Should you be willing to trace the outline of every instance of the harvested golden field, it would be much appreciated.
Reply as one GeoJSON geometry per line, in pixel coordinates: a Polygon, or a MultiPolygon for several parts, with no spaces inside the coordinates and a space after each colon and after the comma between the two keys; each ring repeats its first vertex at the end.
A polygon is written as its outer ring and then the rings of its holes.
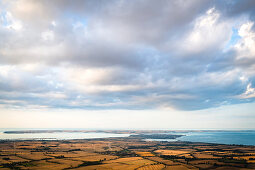
{"type": "Polygon", "coordinates": [[[83,167],[75,168],[78,170],[85,170],[83,169],[90,170],[122,170],[120,169],[135,170],[133,169],[137,168],[137,166],[131,165],[127,165],[119,163],[113,163],[111,164],[106,164],[98,165],[94,165],[83,167]]]}
{"type": "Polygon", "coordinates": [[[202,153],[198,152],[200,153],[193,153],[193,156],[200,159],[207,159],[216,158],[214,159],[219,158],[219,157],[214,156],[210,154],[202,153]]]}
{"type": "Polygon", "coordinates": [[[188,162],[190,163],[189,164],[195,165],[202,164],[211,164],[218,163],[218,161],[216,160],[193,160],[188,162]]]}
{"type": "Polygon", "coordinates": [[[16,156],[10,156],[6,157],[4,156],[0,156],[0,162],[5,163],[20,162],[28,161],[26,160],[28,159],[24,159],[16,156]]]}
{"type": "Polygon", "coordinates": [[[153,161],[167,165],[176,165],[180,163],[176,163],[170,160],[168,160],[158,157],[149,157],[148,159],[152,160],[153,161]]]}
{"type": "MultiPolygon", "coordinates": [[[[103,162],[103,164],[99,165],[86,166],[86,169],[91,170],[98,169],[110,169],[117,170],[124,169],[131,170],[148,165],[154,164],[155,162],[141,158],[142,157],[132,157],[128,158],[122,158],[114,160],[106,161],[103,162]]],[[[79,169],[85,169],[84,167],[79,167],[81,168],[76,168],[79,169]]]]}
{"type": "Polygon", "coordinates": [[[246,162],[255,164],[255,160],[249,160],[246,162]]]}
{"type": "Polygon", "coordinates": [[[150,152],[136,152],[137,155],[144,157],[149,157],[156,156],[154,155],[150,152]]]}
{"type": "Polygon", "coordinates": [[[139,165],[137,164],[141,165],[145,165],[154,163],[156,163],[150,160],[144,159],[141,157],[128,157],[126,158],[122,158],[106,161],[104,162],[107,163],[117,163],[128,164],[132,165],[134,164],[139,165]]]}
{"type": "Polygon", "coordinates": [[[213,167],[213,165],[209,164],[199,164],[195,166],[201,169],[209,169],[213,167]]]}
{"type": "Polygon", "coordinates": [[[255,160],[255,156],[242,156],[238,157],[233,157],[234,159],[243,160],[241,159],[246,160],[255,160]]]}
{"type": "Polygon", "coordinates": [[[223,167],[219,167],[214,170],[240,170],[242,168],[238,168],[230,166],[227,166],[223,167]]]}
{"type": "Polygon", "coordinates": [[[49,162],[59,164],[63,164],[68,166],[69,167],[76,167],[83,163],[82,161],[78,161],[69,159],[53,159],[46,161],[49,162]]]}
{"type": "Polygon", "coordinates": [[[190,154],[181,154],[178,156],[184,156],[186,158],[195,158],[190,154]]]}
{"type": "Polygon", "coordinates": [[[29,152],[31,153],[26,153],[22,154],[21,152],[21,154],[19,153],[16,155],[24,159],[31,160],[40,160],[44,159],[51,158],[50,156],[46,155],[46,153],[42,152],[29,152]]]}
{"type": "Polygon", "coordinates": [[[80,157],[95,156],[99,154],[82,151],[78,151],[74,152],[75,151],[71,152],[64,152],[60,151],[62,152],[47,152],[46,156],[47,155],[53,157],[58,157],[63,156],[67,158],[73,158],[80,157]]]}
{"type": "Polygon", "coordinates": [[[99,155],[88,156],[78,157],[73,157],[72,160],[87,161],[96,161],[105,160],[109,160],[118,158],[119,157],[108,155],[101,155],[97,154],[99,155]]]}
{"type": "Polygon", "coordinates": [[[190,153],[186,151],[174,150],[157,150],[153,152],[160,154],[161,155],[179,155],[188,153],[190,153]]]}
{"type": "MultiPolygon", "coordinates": [[[[168,166],[164,169],[167,170],[188,170],[192,168],[189,168],[183,165],[175,165],[173,166],[168,166]]],[[[198,170],[198,168],[193,168],[196,169],[198,170]]]]}
{"type": "Polygon", "coordinates": [[[34,163],[34,165],[29,167],[29,169],[38,170],[48,170],[52,169],[57,170],[61,170],[67,168],[71,167],[70,166],[66,164],[62,164],[54,163],[44,160],[40,161],[38,161],[34,163]]]}
{"type": "Polygon", "coordinates": [[[153,165],[147,165],[139,168],[136,170],[161,170],[166,167],[165,166],[164,164],[155,164],[153,165]]]}

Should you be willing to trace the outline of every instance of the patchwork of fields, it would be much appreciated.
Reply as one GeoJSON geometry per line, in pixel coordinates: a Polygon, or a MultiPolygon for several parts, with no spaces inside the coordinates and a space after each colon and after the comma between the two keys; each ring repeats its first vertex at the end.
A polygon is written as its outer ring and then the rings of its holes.
{"type": "Polygon", "coordinates": [[[107,139],[68,140],[60,141],[0,141],[0,168],[4,169],[60,169],[117,169],[157,170],[164,169],[178,170],[187,169],[255,169],[255,146],[249,146],[225,145],[215,144],[180,142],[168,142],[146,141],[137,138],[109,138],[107,139]]]}

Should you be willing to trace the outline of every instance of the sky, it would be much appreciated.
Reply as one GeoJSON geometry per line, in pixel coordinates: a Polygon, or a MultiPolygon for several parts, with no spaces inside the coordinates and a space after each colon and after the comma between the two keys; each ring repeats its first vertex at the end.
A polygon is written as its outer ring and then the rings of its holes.
{"type": "Polygon", "coordinates": [[[112,129],[255,129],[255,0],[249,0],[156,0],[137,0],[133,1],[123,0],[78,0],[74,1],[66,0],[0,0],[0,128],[77,128],[112,129]]]}

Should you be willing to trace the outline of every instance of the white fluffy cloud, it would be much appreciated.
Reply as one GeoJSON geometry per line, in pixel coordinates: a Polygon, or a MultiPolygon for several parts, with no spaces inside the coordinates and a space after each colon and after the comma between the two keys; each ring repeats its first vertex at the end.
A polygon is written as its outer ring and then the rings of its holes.
{"type": "Polygon", "coordinates": [[[237,60],[238,59],[248,58],[253,59],[251,58],[255,59],[255,33],[252,29],[254,22],[249,22],[242,24],[238,32],[238,33],[241,38],[241,39],[235,46],[236,49],[238,54],[237,56],[237,60]]]}
{"type": "Polygon", "coordinates": [[[253,91],[255,83],[255,51],[254,14],[248,6],[236,6],[227,2],[189,1],[176,0],[172,1],[139,1],[134,2],[126,1],[79,1],[73,2],[64,0],[48,1],[18,0],[14,1],[0,1],[0,24],[0,105],[8,107],[42,106],[52,108],[113,109],[140,109],[170,107],[185,110],[194,110],[244,102],[253,102],[254,98],[253,91]],[[222,5],[231,6],[231,10],[223,9],[222,5]],[[238,30],[236,35],[233,30],[238,30]]]}
{"type": "Polygon", "coordinates": [[[231,35],[231,24],[228,20],[224,21],[220,21],[221,14],[214,8],[210,8],[212,9],[207,10],[205,14],[197,18],[194,23],[194,27],[193,29],[182,42],[181,45],[182,43],[180,50],[185,50],[187,51],[187,55],[189,55],[193,53],[198,53],[202,51],[218,50],[223,48],[229,40],[231,35]]]}

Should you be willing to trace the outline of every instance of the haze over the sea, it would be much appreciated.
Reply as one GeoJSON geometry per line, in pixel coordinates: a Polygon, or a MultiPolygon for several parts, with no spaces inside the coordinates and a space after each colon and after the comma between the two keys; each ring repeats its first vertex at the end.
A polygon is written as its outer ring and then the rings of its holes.
{"type": "Polygon", "coordinates": [[[64,0],[0,0],[0,128],[84,128],[107,129],[255,129],[255,0],[227,0],[223,1],[195,0],[145,0],[128,1],[118,0],[78,0],[74,1],[64,0]]]}

